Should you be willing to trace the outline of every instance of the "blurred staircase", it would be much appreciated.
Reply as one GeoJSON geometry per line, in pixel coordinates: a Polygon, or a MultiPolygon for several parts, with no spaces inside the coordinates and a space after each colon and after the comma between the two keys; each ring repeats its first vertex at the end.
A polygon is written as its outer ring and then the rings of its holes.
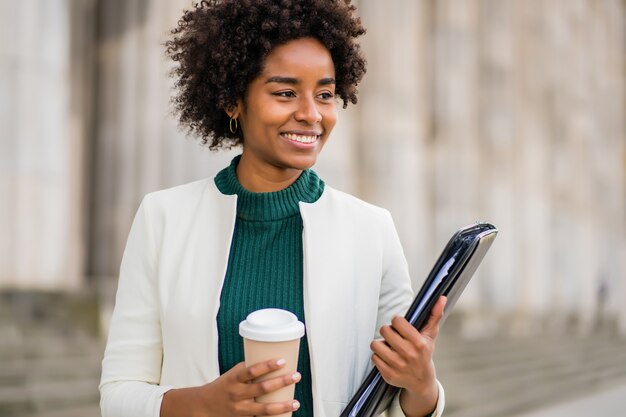
{"type": "Polygon", "coordinates": [[[618,338],[606,332],[585,337],[566,335],[517,339],[509,337],[493,337],[482,340],[465,340],[446,330],[445,325],[437,344],[435,359],[438,376],[446,391],[446,417],[507,417],[550,404],[575,398],[620,384],[626,384],[626,338],[618,338]]]}
{"type": "MultiPolygon", "coordinates": [[[[446,390],[446,417],[506,417],[619,384],[626,384],[626,339],[614,337],[615,331],[605,331],[586,338],[566,335],[518,339],[500,336],[477,340],[462,339],[452,316],[443,328],[437,346],[435,358],[438,375],[446,390]]],[[[98,387],[103,346],[98,327],[99,304],[94,294],[0,293],[0,417],[100,417],[98,387]]]]}
{"type": "Polygon", "coordinates": [[[0,417],[100,417],[98,385],[103,348],[103,344],[98,335],[97,323],[98,317],[98,304],[94,295],[88,294],[28,293],[0,293],[0,417]]]}

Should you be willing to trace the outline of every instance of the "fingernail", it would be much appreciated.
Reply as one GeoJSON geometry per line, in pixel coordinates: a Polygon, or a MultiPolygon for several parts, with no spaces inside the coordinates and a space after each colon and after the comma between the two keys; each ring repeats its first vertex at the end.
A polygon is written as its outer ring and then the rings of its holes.
{"type": "Polygon", "coordinates": [[[276,361],[276,363],[278,366],[282,366],[286,364],[286,360],[284,359],[280,359],[276,361]]]}
{"type": "Polygon", "coordinates": [[[301,374],[299,372],[295,372],[292,376],[292,380],[295,382],[298,382],[301,378],[301,374]]]}
{"type": "Polygon", "coordinates": [[[300,403],[296,400],[294,400],[292,404],[293,410],[296,410],[300,408],[300,403]]]}

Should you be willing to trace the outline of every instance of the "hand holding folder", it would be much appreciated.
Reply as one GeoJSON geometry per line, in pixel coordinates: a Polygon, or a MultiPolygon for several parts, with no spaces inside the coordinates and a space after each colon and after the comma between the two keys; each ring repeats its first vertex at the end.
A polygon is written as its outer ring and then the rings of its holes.
{"type": "MultiPolygon", "coordinates": [[[[461,229],[452,236],[408,310],[405,316],[406,320],[418,330],[422,330],[427,322],[433,307],[441,295],[445,295],[447,300],[440,326],[447,317],[495,238],[497,230],[494,226],[484,223],[478,223],[461,229]]],[[[342,413],[339,417],[374,417],[386,410],[394,397],[400,389],[385,382],[377,368],[374,368],[367,376],[342,413]]]]}

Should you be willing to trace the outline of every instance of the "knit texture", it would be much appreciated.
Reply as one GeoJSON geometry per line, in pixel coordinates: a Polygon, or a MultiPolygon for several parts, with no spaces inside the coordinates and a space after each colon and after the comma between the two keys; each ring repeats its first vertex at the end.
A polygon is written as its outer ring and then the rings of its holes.
{"type": "MultiPolygon", "coordinates": [[[[303,254],[302,235],[303,225],[298,203],[302,201],[312,203],[320,197],[324,188],[324,182],[311,170],[305,170],[293,184],[284,190],[267,193],[253,193],[243,188],[236,177],[236,167],[241,157],[235,157],[228,167],[219,172],[215,179],[218,189],[225,195],[237,194],[237,215],[226,275],[220,299],[220,307],[217,318],[219,338],[219,358],[220,372],[224,373],[238,363],[244,360],[243,341],[238,332],[238,325],[250,312],[264,308],[281,308],[292,312],[306,325],[303,301],[303,254]]],[[[301,381],[296,384],[295,396],[302,406],[293,416],[313,416],[310,362],[306,333],[301,340],[297,370],[303,375],[301,381]]]]}

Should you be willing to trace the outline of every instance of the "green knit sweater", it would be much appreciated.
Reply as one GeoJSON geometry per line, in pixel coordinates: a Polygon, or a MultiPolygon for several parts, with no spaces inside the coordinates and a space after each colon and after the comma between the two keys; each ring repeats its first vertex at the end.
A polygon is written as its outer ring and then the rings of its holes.
{"type": "MultiPolygon", "coordinates": [[[[220,299],[220,307],[217,318],[219,341],[219,366],[222,374],[244,359],[242,338],[238,334],[238,325],[249,313],[258,309],[271,307],[284,309],[292,312],[306,325],[303,302],[303,256],[302,235],[303,225],[298,203],[302,201],[312,203],[320,197],[324,188],[324,182],[311,170],[305,170],[292,185],[283,190],[267,193],[253,193],[243,188],[236,177],[236,168],[240,156],[234,158],[230,165],[218,173],[215,182],[219,190],[226,195],[237,194],[237,215],[226,275],[220,299]]],[[[303,375],[301,381],[296,384],[295,396],[302,406],[293,416],[313,416],[310,363],[306,334],[301,340],[297,370],[303,375]]]]}

